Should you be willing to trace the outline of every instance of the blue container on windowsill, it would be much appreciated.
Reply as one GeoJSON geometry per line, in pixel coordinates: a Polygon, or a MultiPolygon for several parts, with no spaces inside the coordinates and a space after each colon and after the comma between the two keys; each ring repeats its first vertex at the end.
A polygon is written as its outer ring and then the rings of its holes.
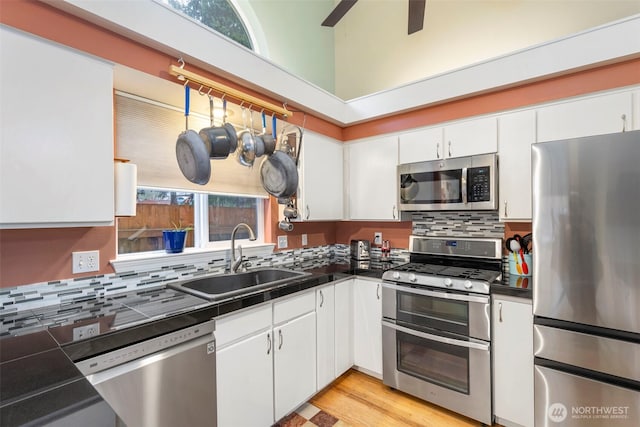
{"type": "Polygon", "coordinates": [[[185,246],[187,230],[163,230],[163,239],[166,253],[179,253],[183,252],[185,246]]]}

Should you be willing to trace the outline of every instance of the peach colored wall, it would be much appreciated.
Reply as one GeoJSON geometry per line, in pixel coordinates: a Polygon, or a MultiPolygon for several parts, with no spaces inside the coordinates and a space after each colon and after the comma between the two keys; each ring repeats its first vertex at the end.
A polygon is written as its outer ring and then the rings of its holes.
{"type": "Polygon", "coordinates": [[[85,227],[79,228],[8,230],[0,230],[0,288],[68,278],[85,276],[88,274],[72,275],[71,252],[76,251],[100,250],[100,271],[92,274],[104,274],[114,272],[109,262],[115,257],[116,249],[116,236],[115,227],[85,227]]]}
{"type": "Polygon", "coordinates": [[[336,243],[349,244],[351,239],[362,239],[371,241],[373,247],[374,232],[382,232],[382,236],[383,240],[389,240],[392,248],[408,248],[408,242],[411,232],[412,224],[410,221],[396,222],[382,222],[344,221],[337,224],[336,234],[337,238],[336,243]]]}
{"type": "MultiPolygon", "coordinates": [[[[602,90],[640,83],[640,58],[575,72],[569,74],[451,102],[343,128],[308,114],[305,127],[339,140],[351,140],[382,133],[393,132],[479,114],[492,112],[602,90]]],[[[0,230],[0,287],[71,278],[71,251],[100,249],[101,267],[99,274],[112,272],[108,261],[116,257],[116,227],[18,230],[0,230]]],[[[176,81],[168,73],[169,64],[175,63],[175,57],[142,45],[110,31],[101,28],[35,0],[2,1],[0,21],[5,24],[171,81],[176,81]]],[[[328,222],[295,224],[294,232],[289,233],[289,248],[301,247],[301,234],[308,234],[309,246],[337,243],[348,243],[351,238],[373,239],[373,232],[382,231],[384,239],[390,239],[393,247],[406,248],[411,228],[410,223],[328,222]]],[[[271,102],[275,100],[195,67],[190,67],[193,71],[271,102]]],[[[277,219],[269,215],[274,201],[267,205],[267,240],[274,241],[280,232],[277,228],[277,219]]],[[[295,114],[290,122],[302,125],[303,114],[295,114]]]]}

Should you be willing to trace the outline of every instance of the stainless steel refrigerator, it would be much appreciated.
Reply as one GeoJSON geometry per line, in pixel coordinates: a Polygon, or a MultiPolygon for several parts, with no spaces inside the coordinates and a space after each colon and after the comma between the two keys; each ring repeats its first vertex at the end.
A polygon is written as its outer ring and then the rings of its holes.
{"type": "Polygon", "coordinates": [[[640,427],[640,130],[615,134],[533,144],[532,148],[533,206],[534,344],[535,426],[579,426],[640,427]]]}

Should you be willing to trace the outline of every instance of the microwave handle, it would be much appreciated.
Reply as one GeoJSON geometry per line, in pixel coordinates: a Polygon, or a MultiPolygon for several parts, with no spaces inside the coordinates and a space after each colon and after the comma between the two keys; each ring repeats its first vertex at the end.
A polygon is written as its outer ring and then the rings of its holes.
{"type": "Polygon", "coordinates": [[[462,170],[461,184],[462,200],[463,203],[466,204],[468,203],[467,190],[467,169],[465,166],[462,170]]]}
{"type": "Polygon", "coordinates": [[[382,321],[382,325],[401,332],[414,336],[425,339],[455,346],[486,351],[489,351],[490,345],[486,343],[480,343],[475,341],[463,341],[431,334],[405,327],[383,320],[382,321]]]}

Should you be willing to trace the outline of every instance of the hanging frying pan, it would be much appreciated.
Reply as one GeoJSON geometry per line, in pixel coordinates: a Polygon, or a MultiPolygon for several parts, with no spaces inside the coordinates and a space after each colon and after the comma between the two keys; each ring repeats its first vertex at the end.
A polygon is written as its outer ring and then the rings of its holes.
{"type": "Polygon", "coordinates": [[[210,179],[211,173],[211,167],[209,155],[210,149],[197,132],[189,129],[188,124],[190,93],[190,88],[188,84],[185,87],[185,126],[186,130],[179,135],[176,144],[176,156],[179,167],[184,176],[190,181],[197,184],[202,185],[206,184],[210,179]]]}
{"type": "MultiPolygon", "coordinates": [[[[299,179],[297,168],[297,161],[298,157],[294,158],[285,152],[277,149],[262,162],[260,171],[262,183],[265,190],[270,194],[280,199],[288,198],[292,196],[296,193],[299,179]]],[[[298,156],[302,141],[302,130],[298,128],[300,135],[300,139],[298,145],[298,156]]]]}
{"type": "Polygon", "coordinates": [[[287,198],[292,196],[296,192],[298,184],[298,174],[296,165],[294,159],[283,151],[276,150],[262,162],[260,171],[262,183],[265,190],[270,194],[279,198],[287,198]]]}

